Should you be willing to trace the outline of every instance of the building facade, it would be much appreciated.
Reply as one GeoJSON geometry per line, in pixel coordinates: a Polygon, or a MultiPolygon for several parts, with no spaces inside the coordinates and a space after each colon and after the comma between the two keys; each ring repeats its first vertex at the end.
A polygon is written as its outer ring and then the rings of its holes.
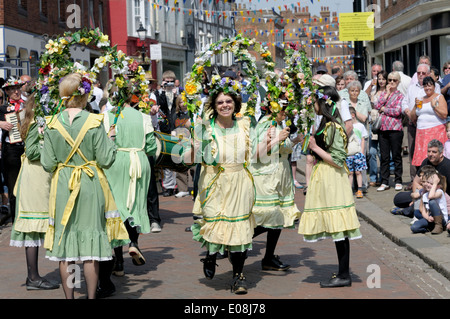
{"type": "Polygon", "coordinates": [[[431,57],[432,65],[442,71],[442,67],[445,62],[450,60],[450,1],[446,0],[364,0],[365,11],[375,11],[375,40],[367,43],[366,47],[369,67],[375,62],[383,65],[387,71],[392,70],[392,62],[399,60],[403,62],[405,66],[404,74],[413,75],[415,71],[420,56],[425,55],[431,57]]]}
{"type": "Polygon", "coordinates": [[[290,42],[302,48],[310,59],[315,69],[320,65],[325,65],[330,73],[333,66],[339,66],[344,70],[353,69],[353,64],[352,57],[354,53],[352,43],[339,41],[339,23],[337,13],[330,11],[329,7],[322,6],[319,16],[313,15],[309,12],[309,6],[286,6],[278,11],[270,10],[254,10],[250,9],[244,4],[237,4],[236,11],[244,13],[235,20],[236,32],[241,33],[247,37],[252,37],[264,45],[267,45],[271,53],[278,68],[282,68],[285,66],[284,57],[284,49],[290,42]]]}
{"type": "MultiPolygon", "coordinates": [[[[108,28],[106,17],[106,6],[104,0],[0,0],[0,53],[0,61],[5,61],[17,65],[21,69],[0,69],[0,77],[6,78],[12,75],[19,76],[23,74],[27,74],[37,79],[39,58],[45,50],[45,46],[49,39],[55,39],[61,36],[64,32],[86,27],[93,28],[97,27],[104,32],[108,28]]],[[[71,58],[86,66],[90,66],[101,53],[85,47],[76,46],[71,48],[71,58]]]]}

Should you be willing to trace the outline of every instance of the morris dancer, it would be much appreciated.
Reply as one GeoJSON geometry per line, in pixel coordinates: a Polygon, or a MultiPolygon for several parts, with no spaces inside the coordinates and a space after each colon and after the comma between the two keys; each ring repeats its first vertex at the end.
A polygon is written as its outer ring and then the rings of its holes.
{"type": "Polygon", "coordinates": [[[328,281],[319,283],[321,287],[336,287],[351,286],[351,281],[349,265],[350,259],[350,248],[349,239],[354,239],[362,237],[359,229],[360,225],[357,217],[352,190],[348,181],[348,170],[345,164],[347,153],[347,138],[337,105],[340,98],[334,87],[325,86],[320,89],[320,98],[316,101],[314,106],[317,114],[322,116],[320,124],[315,134],[310,140],[309,147],[318,162],[313,168],[308,192],[305,201],[304,211],[301,215],[298,232],[304,235],[304,240],[314,242],[326,238],[332,238],[336,247],[339,265],[339,271],[328,281]]]}
{"type": "Polygon", "coordinates": [[[264,147],[258,149],[258,160],[249,167],[255,181],[256,193],[256,200],[252,211],[257,225],[253,238],[267,231],[267,239],[265,255],[262,261],[262,270],[287,271],[291,266],[281,262],[280,258],[274,254],[277,243],[283,228],[294,228],[295,220],[299,218],[300,213],[294,201],[294,188],[291,165],[288,157],[294,146],[300,140],[299,136],[292,142],[289,138],[290,131],[289,127],[282,128],[286,115],[287,100],[281,97],[277,104],[285,106],[276,114],[275,125],[272,121],[273,116],[270,108],[268,113],[257,124],[253,138],[253,147],[255,148],[259,145],[264,147]]]}
{"type": "Polygon", "coordinates": [[[74,299],[74,287],[68,282],[70,274],[67,269],[76,261],[83,261],[88,298],[93,300],[96,296],[99,262],[112,260],[112,246],[123,244],[121,240],[128,240],[128,234],[118,212],[103,169],[109,167],[115,160],[116,151],[114,143],[107,138],[102,122],[103,115],[92,114],[84,110],[89,96],[85,90],[87,80],[79,73],[73,73],[64,77],[59,85],[60,96],[65,102],[66,109],[53,117],[49,117],[44,135],[44,144],[41,156],[41,162],[45,170],[53,173],[50,194],[49,211],[50,223],[46,234],[44,246],[47,250],[47,258],[59,262],[61,279],[66,299],[74,299]]]}
{"type": "Polygon", "coordinates": [[[25,252],[27,267],[27,276],[25,285],[27,290],[46,290],[59,288],[59,284],[54,283],[40,276],[38,269],[38,262],[39,248],[43,245],[44,239],[48,226],[48,209],[51,175],[43,169],[40,160],[42,145],[42,140],[40,136],[42,133],[43,127],[35,121],[34,117],[35,99],[34,94],[30,96],[25,105],[25,117],[21,123],[20,133],[23,141],[25,141],[25,152],[22,156],[22,166],[16,184],[14,192],[17,203],[17,214],[11,232],[10,246],[17,247],[25,247],[25,252]]]}
{"type": "MultiPolygon", "coordinates": [[[[128,250],[134,265],[140,266],[145,264],[145,259],[138,245],[139,234],[150,234],[150,223],[147,211],[147,195],[150,183],[151,169],[147,156],[154,156],[156,152],[156,144],[151,116],[138,111],[130,105],[133,92],[129,92],[128,98],[115,126],[116,130],[115,142],[117,146],[116,160],[105,172],[122,219],[127,229],[131,242],[128,250]]],[[[116,262],[113,273],[118,276],[124,276],[122,247],[116,247],[115,252],[116,262]]],[[[105,114],[105,128],[107,131],[114,120],[116,109],[105,114]]]]}
{"type": "Polygon", "coordinates": [[[14,222],[16,209],[16,198],[13,193],[13,191],[21,166],[21,157],[24,152],[24,145],[23,141],[12,143],[10,135],[13,129],[13,125],[5,120],[5,115],[14,112],[17,114],[23,110],[24,102],[21,98],[21,88],[25,83],[20,80],[13,77],[10,77],[3,87],[8,98],[3,105],[0,106],[0,126],[2,130],[1,144],[2,164],[3,171],[6,185],[8,189],[9,203],[10,204],[9,211],[12,218],[12,222],[14,222]]]}
{"type": "Polygon", "coordinates": [[[201,259],[205,276],[209,279],[214,278],[217,254],[224,254],[228,251],[233,270],[232,292],[238,294],[247,294],[247,286],[243,271],[247,250],[252,248],[252,238],[255,222],[251,213],[254,200],[254,188],[253,179],[247,168],[251,155],[250,124],[250,118],[246,117],[237,118],[236,114],[241,110],[240,86],[239,82],[227,78],[213,79],[205,112],[211,112],[210,118],[196,124],[194,132],[194,151],[187,152],[186,157],[190,163],[197,162],[199,157],[202,164],[198,187],[199,192],[195,200],[193,211],[194,215],[201,216],[192,227],[194,239],[202,243],[207,251],[206,258],[201,259]]]}

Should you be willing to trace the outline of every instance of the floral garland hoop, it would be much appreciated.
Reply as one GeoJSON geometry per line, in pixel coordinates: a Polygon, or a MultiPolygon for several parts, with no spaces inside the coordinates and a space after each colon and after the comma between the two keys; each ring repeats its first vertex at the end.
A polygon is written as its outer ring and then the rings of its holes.
{"type": "Polygon", "coordinates": [[[86,85],[82,94],[87,93],[92,94],[93,90],[91,90],[92,83],[103,68],[109,66],[113,72],[114,82],[118,89],[117,93],[111,99],[112,104],[120,107],[127,93],[127,82],[143,95],[149,94],[148,82],[145,78],[145,71],[138,63],[121,51],[117,50],[117,46],[111,46],[108,36],[104,34],[97,28],[95,29],[85,29],[75,32],[67,32],[55,40],[49,40],[45,47],[47,51],[41,56],[39,74],[36,86],[36,100],[35,117],[39,118],[59,112],[62,102],[59,95],[59,83],[63,77],[71,73],[76,72],[82,73],[86,85]],[[70,47],[77,44],[84,45],[94,45],[104,54],[96,59],[93,66],[89,69],[84,68],[79,63],[71,61],[70,47]],[[91,83],[89,88],[86,83],[91,83]]]}
{"type": "Polygon", "coordinates": [[[182,94],[182,98],[192,119],[193,114],[197,113],[201,104],[202,79],[204,67],[211,67],[211,58],[215,55],[221,54],[227,52],[232,52],[237,60],[243,63],[244,70],[250,83],[244,88],[249,97],[244,115],[247,116],[254,116],[257,99],[257,94],[256,92],[260,82],[260,77],[256,65],[256,59],[253,55],[249,53],[249,49],[252,49],[261,56],[264,62],[263,67],[263,72],[267,81],[277,78],[277,74],[274,71],[275,64],[272,58],[270,51],[255,40],[246,38],[239,34],[236,37],[226,38],[212,44],[199,55],[196,59],[191,72],[186,75],[185,80],[185,89],[182,94]]]}
{"type": "Polygon", "coordinates": [[[290,101],[288,109],[291,111],[297,112],[299,116],[298,119],[297,126],[302,133],[306,135],[304,146],[303,145],[304,152],[307,146],[311,129],[314,124],[315,114],[314,106],[315,100],[315,93],[318,87],[318,85],[313,82],[313,77],[311,65],[305,51],[300,49],[294,44],[289,44],[285,50],[286,54],[285,59],[286,67],[284,80],[287,80],[287,86],[288,100],[290,101]]]}

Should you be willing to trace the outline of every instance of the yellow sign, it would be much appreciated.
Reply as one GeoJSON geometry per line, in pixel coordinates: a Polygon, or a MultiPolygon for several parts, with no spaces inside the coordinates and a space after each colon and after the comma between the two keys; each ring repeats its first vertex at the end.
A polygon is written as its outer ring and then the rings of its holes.
{"type": "Polygon", "coordinates": [[[354,13],[340,13],[339,18],[339,41],[374,41],[374,12],[356,12],[354,13]]]}

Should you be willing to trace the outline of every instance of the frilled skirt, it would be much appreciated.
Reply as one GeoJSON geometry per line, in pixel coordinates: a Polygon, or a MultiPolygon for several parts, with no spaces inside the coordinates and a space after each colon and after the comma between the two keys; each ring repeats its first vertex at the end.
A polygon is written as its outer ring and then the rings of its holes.
{"type": "Polygon", "coordinates": [[[254,203],[255,193],[253,180],[252,176],[242,163],[234,165],[224,165],[222,169],[218,167],[207,166],[203,166],[201,172],[199,180],[199,191],[194,204],[193,213],[199,217],[201,217],[192,228],[193,236],[194,240],[201,242],[203,247],[212,253],[230,251],[244,251],[252,248],[252,241],[255,225],[254,217],[251,212],[254,203]]]}
{"type": "Polygon", "coordinates": [[[39,247],[43,245],[45,234],[48,227],[49,217],[48,209],[51,173],[45,172],[39,161],[31,161],[23,155],[21,169],[14,189],[16,197],[16,217],[11,232],[10,246],[19,247],[39,247]]]}
{"type": "Polygon", "coordinates": [[[327,238],[331,238],[335,241],[342,240],[346,238],[353,239],[360,238],[361,234],[359,230],[360,224],[356,212],[354,200],[348,177],[346,168],[336,168],[320,160],[314,167],[305,201],[305,207],[300,219],[298,233],[304,235],[304,240],[313,242],[327,238]]]}
{"type": "Polygon", "coordinates": [[[253,176],[255,182],[256,194],[256,200],[252,211],[255,219],[256,225],[268,228],[293,228],[295,221],[299,218],[300,213],[294,200],[295,193],[290,163],[286,160],[279,163],[277,168],[272,174],[258,175],[253,176]]]}

